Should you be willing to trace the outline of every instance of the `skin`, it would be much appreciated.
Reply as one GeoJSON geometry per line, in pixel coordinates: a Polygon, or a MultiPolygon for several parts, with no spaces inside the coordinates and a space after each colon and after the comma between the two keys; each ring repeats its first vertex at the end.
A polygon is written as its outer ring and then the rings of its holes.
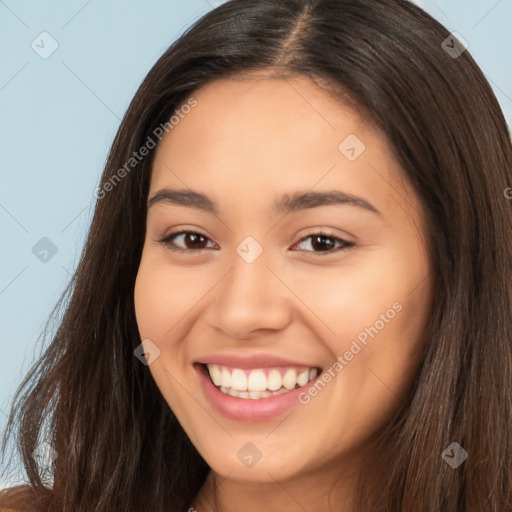
{"type": "Polygon", "coordinates": [[[402,404],[410,390],[419,365],[432,297],[431,269],[424,240],[424,212],[382,133],[355,111],[304,77],[283,80],[254,75],[244,78],[217,80],[192,94],[198,104],[168,133],[157,147],[153,165],[149,198],[162,188],[191,189],[208,195],[220,207],[218,216],[189,206],[160,202],[148,208],[146,237],[135,288],[135,308],[141,339],[151,339],[161,352],[148,369],[185,431],[212,470],[192,506],[198,510],[282,511],[353,510],[354,481],[365,458],[372,456],[364,450],[402,404]],[[306,405],[298,404],[275,419],[260,422],[236,421],[220,416],[206,398],[192,364],[205,355],[232,352],[246,355],[264,352],[327,369],[348,350],[358,334],[374,324],[397,302],[402,308],[306,405]],[[278,215],[271,205],[284,194],[335,189],[358,196],[372,204],[380,214],[347,204],[331,204],[278,215]],[[249,265],[235,250],[250,235],[264,248],[262,254],[249,265]],[[205,237],[200,248],[183,235],[174,239],[175,246],[189,252],[174,251],[158,240],[181,230],[198,231],[205,237]],[[337,147],[350,134],[355,134],[367,148],[352,162],[337,147]],[[253,443],[263,455],[253,467],[246,467],[236,456],[245,443],[253,443]],[[345,250],[337,250],[341,242],[328,238],[335,248],[313,242],[320,231],[355,244],[345,250]]]}

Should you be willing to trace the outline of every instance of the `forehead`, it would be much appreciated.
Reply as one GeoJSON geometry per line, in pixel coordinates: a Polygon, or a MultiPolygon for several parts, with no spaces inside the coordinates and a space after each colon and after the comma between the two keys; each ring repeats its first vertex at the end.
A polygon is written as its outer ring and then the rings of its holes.
{"type": "MultiPolygon", "coordinates": [[[[181,115],[180,130],[176,125],[172,130],[176,145],[180,138],[188,136],[190,129],[194,131],[198,143],[217,142],[221,139],[236,141],[237,145],[245,148],[244,140],[249,143],[253,140],[266,141],[266,149],[277,145],[284,151],[290,146],[296,146],[298,141],[307,143],[307,147],[319,150],[326,146],[338,152],[338,144],[349,129],[362,138],[368,139],[371,132],[372,146],[379,145],[384,152],[387,146],[382,135],[366,122],[358,112],[325,90],[321,89],[306,77],[297,77],[283,80],[258,76],[252,77],[223,79],[214,81],[194,92],[192,96],[197,100],[197,106],[185,116],[181,115]]],[[[254,148],[254,152],[261,152],[262,148],[254,148]]],[[[233,143],[232,150],[237,150],[233,143]]]]}
{"type": "MultiPolygon", "coordinates": [[[[355,110],[305,77],[281,80],[261,76],[215,80],[191,94],[197,103],[195,107],[180,115],[179,120],[157,146],[151,181],[151,193],[164,186],[202,188],[220,204],[226,199],[215,195],[229,191],[255,197],[260,192],[269,193],[300,189],[344,187],[349,193],[377,196],[383,192],[389,193],[389,183],[394,181],[401,171],[383,134],[366,120],[355,110]]],[[[389,202],[389,197],[382,197],[375,202],[389,202]]]]}

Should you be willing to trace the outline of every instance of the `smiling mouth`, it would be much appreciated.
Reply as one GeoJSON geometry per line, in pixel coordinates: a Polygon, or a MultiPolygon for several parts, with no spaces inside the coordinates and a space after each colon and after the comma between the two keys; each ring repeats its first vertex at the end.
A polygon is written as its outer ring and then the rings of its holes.
{"type": "Polygon", "coordinates": [[[240,369],[217,364],[206,364],[202,363],[201,366],[204,372],[220,392],[230,396],[246,399],[259,399],[287,393],[305,386],[321,373],[321,368],[313,367],[272,367],[249,369],[240,369]]]}

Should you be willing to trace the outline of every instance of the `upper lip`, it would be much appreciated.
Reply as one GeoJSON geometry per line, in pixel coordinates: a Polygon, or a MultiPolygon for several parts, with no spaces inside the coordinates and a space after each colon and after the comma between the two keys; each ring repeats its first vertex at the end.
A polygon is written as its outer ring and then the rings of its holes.
{"type": "Polygon", "coordinates": [[[255,354],[248,356],[244,356],[232,354],[214,354],[202,358],[197,362],[204,364],[215,364],[235,368],[246,369],[250,369],[274,367],[299,367],[318,368],[318,366],[306,363],[295,361],[271,354],[255,354]]]}

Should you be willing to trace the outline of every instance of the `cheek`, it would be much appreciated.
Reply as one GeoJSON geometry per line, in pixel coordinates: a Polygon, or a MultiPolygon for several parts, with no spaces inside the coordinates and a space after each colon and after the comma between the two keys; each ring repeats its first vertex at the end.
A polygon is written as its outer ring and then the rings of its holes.
{"type": "Polygon", "coordinates": [[[135,282],[134,296],[136,319],[141,339],[149,339],[157,345],[160,350],[160,354],[148,368],[156,384],[169,406],[178,417],[181,423],[187,425],[188,395],[183,396],[184,368],[185,353],[183,345],[178,341],[188,327],[185,316],[191,310],[191,306],[197,299],[198,292],[193,293],[187,276],[175,269],[171,272],[170,267],[150,254],[144,252],[135,282]]]}
{"type": "Polygon", "coordinates": [[[362,274],[354,271],[347,279],[351,293],[343,296],[346,314],[337,322],[338,341],[336,345],[337,353],[343,353],[352,359],[347,364],[345,375],[350,388],[356,391],[361,423],[374,424],[385,422],[400,407],[409,392],[420,362],[424,346],[424,334],[429,320],[432,292],[427,261],[419,256],[408,258],[389,252],[388,256],[384,253],[380,254],[381,265],[374,263],[362,274]]]}
{"type": "Polygon", "coordinates": [[[142,261],[136,278],[134,294],[134,298],[136,318],[141,338],[161,338],[165,328],[170,328],[167,324],[168,318],[164,313],[171,306],[168,304],[169,296],[165,292],[166,288],[165,283],[161,278],[157,278],[157,272],[149,270],[149,266],[142,261]]]}
{"type": "Polygon", "coordinates": [[[427,260],[417,253],[413,256],[396,244],[395,248],[370,251],[354,260],[347,258],[347,265],[322,269],[295,274],[296,293],[315,315],[311,317],[318,335],[329,349],[334,361],[340,356],[344,359],[342,370],[334,368],[334,373],[343,372],[343,377],[338,384],[343,390],[339,398],[341,403],[345,403],[348,396],[356,397],[363,415],[387,414],[397,405],[409,388],[418,366],[423,347],[423,337],[429,316],[431,301],[431,287],[427,260]]]}
{"type": "Polygon", "coordinates": [[[409,257],[407,253],[393,248],[377,248],[349,256],[337,266],[307,266],[291,269],[283,274],[283,280],[291,285],[294,292],[313,314],[312,321],[318,323],[318,333],[329,338],[334,334],[333,350],[338,353],[344,348],[345,342],[352,339],[376,323],[379,331],[383,330],[381,316],[386,315],[385,330],[391,325],[404,329],[403,337],[408,338],[408,331],[421,320],[428,308],[429,293],[422,281],[428,276],[428,266],[424,260],[416,254],[409,257]],[[398,313],[396,303],[403,307],[403,312],[398,313]],[[406,316],[408,321],[402,326],[402,321],[406,316]]]}
{"type": "Polygon", "coordinates": [[[200,300],[204,294],[206,285],[201,286],[197,278],[192,276],[191,271],[184,268],[174,268],[150,256],[146,258],[143,256],[136,279],[134,295],[136,317],[141,337],[153,338],[162,340],[169,336],[169,330],[174,329],[178,322],[188,314],[200,300]]]}

